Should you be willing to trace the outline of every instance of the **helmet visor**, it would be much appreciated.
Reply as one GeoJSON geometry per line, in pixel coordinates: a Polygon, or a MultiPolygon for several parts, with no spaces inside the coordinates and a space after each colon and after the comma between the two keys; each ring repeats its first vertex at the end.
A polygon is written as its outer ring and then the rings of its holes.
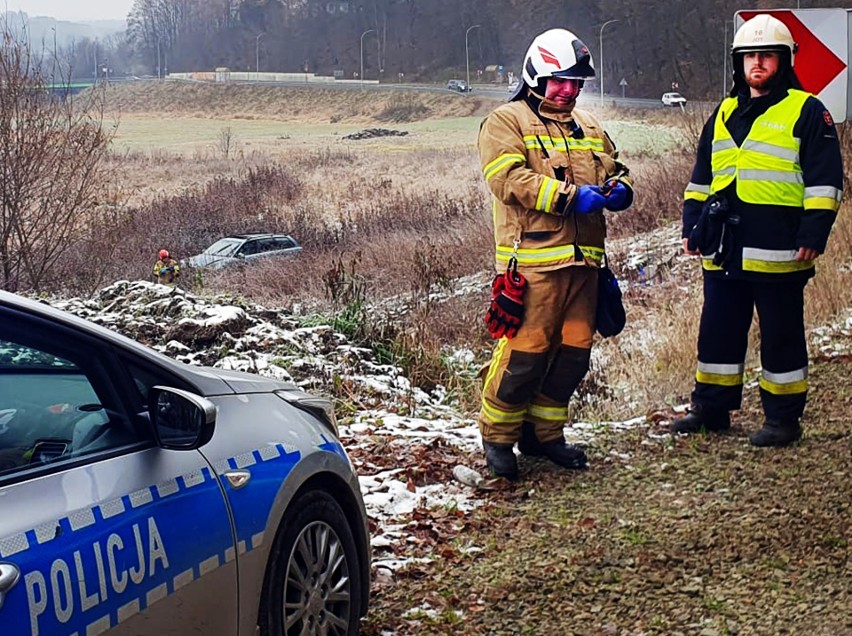
{"type": "Polygon", "coordinates": [[[587,79],[595,77],[595,70],[589,63],[587,60],[582,60],[570,68],[554,72],[550,75],[554,77],[573,79],[587,79]]]}

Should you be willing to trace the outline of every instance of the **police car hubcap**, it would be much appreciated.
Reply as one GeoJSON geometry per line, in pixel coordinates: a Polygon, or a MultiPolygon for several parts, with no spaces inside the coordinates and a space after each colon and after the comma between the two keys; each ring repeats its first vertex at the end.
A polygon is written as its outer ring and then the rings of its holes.
{"type": "Polygon", "coordinates": [[[351,585],[347,562],[342,543],[332,527],[323,522],[315,522],[303,529],[295,543],[288,562],[284,590],[284,631],[287,636],[299,634],[347,634],[349,620],[351,585]]]}

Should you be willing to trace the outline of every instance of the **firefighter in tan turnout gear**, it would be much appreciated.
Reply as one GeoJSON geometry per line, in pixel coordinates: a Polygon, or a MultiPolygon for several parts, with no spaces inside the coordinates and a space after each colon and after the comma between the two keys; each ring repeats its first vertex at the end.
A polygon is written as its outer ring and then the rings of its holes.
{"type": "Polygon", "coordinates": [[[180,275],[180,266],[178,262],[172,258],[167,249],[161,249],[158,253],[158,260],[154,265],[152,274],[159,284],[168,285],[175,285],[180,275]]]}
{"type": "Polygon", "coordinates": [[[704,273],[704,303],[698,337],[698,366],[690,413],[671,424],[673,432],[721,431],[730,428],[730,411],[740,409],[749,329],[755,308],[759,318],[761,345],[760,393],[766,418],[762,427],[750,439],[755,446],[785,446],[799,439],[808,388],[808,359],[803,316],[805,283],[815,274],[814,261],[823,253],[841,201],[843,170],[838,136],[830,114],[817,98],[802,90],[794,70],[796,45],[788,28],[780,20],[762,13],[745,22],[736,33],[732,47],[734,87],[706,123],[699,142],[695,167],[684,195],[683,230],[685,252],[701,256],[704,273]]]}
{"type": "Polygon", "coordinates": [[[589,48],[569,30],[551,29],[535,37],[524,59],[523,81],[509,102],[488,115],[481,124],[478,146],[484,177],[492,193],[497,275],[486,322],[493,337],[499,338],[484,379],[482,407],[479,420],[487,464],[494,474],[515,480],[519,472],[513,446],[517,442],[521,454],[546,457],[565,468],[584,468],[588,462],[583,450],[565,443],[562,432],[567,420],[569,399],[588,370],[595,325],[598,273],[604,254],[605,210],[620,211],[630,206],[634,197],[625,166],[618,162],[614,144],[595,118],[574,106],[584,82],[595,74],[589,48]]]}

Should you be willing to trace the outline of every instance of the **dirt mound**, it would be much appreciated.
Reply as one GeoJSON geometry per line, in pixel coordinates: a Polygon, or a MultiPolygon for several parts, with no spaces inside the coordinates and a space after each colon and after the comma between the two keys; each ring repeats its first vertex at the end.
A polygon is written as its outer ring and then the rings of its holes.
{"type": "Polygon", "coordinates": [[[230,119],[257,119],[322,123],[353,122],[401,122],[484,115],[494,108],[496,100],[487,96],[465,97],[448,93],[391,89],[372,87],[363,90],[328,87],[272,86],[229,84],[140,81],[110,86],[108,97],[110,109],[122,113],[183,116],[230,119]]]}

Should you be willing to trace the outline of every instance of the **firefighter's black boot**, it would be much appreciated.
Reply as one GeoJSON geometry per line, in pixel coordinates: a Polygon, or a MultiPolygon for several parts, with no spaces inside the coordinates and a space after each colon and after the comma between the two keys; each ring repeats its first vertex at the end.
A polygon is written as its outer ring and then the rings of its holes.
{"type": "Polygon", "coordinates": [[[749,438],[752,445],[760,447],[781,446],[787,446],[801,438],[802,432],[798,419],[790,420],[778,420],[766,419],[762,428],[749,438]]]}
{"type": "Polygon", "coordinates": [[[512,444],[495,444],[483,442],[486,458],[486,462],[488,467],[494,475],[513,481],[518,480],[518,467],[512,444]]]}
{"type": "Polygon", "coordinates": [[[716,432],[728,430],[730,427],[730,415],[729,411],[711,409],[700,405],[694,405],[684,417],[674,420],[668,429],[673,433],[679,433],[692,434],[702,432],[716,432]]]}
{"type": "Polygon", "coordinates": [[[529,422],[523,422],[521,428],[521,436],[518,445],[518,449],[524,456],[539,457],[544,456],[544,450],[536,435],[534,425],[529,422]]]}
{"type": "Polygon", "coordinates": [[[583,469],[587,467],[588,460],[584,451],[576,446],[566,444],[562,439],[552,441],[540,444],[543,454],[554,463],[562,467],[569,469],[583,469]]]}

